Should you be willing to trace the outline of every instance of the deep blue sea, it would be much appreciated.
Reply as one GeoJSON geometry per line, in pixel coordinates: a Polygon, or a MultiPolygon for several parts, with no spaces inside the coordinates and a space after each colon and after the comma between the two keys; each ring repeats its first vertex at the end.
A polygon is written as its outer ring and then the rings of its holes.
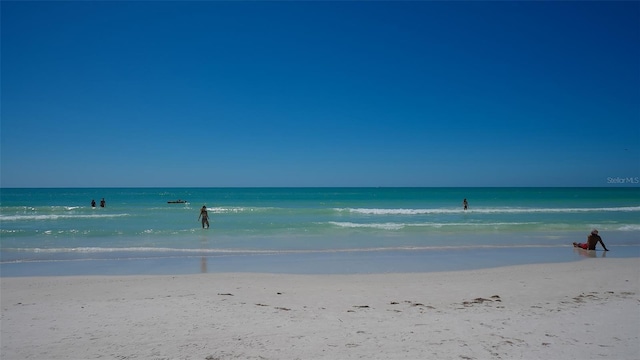
{"type": "Polygon", "coordinates": [[[203,272],[354,273],[417,272],[472,269],[519,264],[574,261],[587,257],[615,258],[640,256],[640,187],[611,187],[607,188],[152,188],[0,189],[0,276],[130,274],[183,274],[203,272]],[[611,252],[575,250],[570,243],[584,241],[592,228],[597,228],[611,252]],[[203,230],[197,216],[203,204],[209,209],[211,227],[203,230]],[[467,198],[469,209],[463,210],[462,201],[467,198]],[[107,202],[103,209],[99,205],[102,198],[107,202]],[[167,203],[179,199],[187,203],[167,203]],[[92,209],[92,198],[98,205],[92,209]]]}

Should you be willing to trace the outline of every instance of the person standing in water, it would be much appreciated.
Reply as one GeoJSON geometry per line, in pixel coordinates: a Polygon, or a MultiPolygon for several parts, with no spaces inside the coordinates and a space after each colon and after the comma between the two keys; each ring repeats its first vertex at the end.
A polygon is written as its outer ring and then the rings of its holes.
{"type": "Polygon", "coordinates": [[[201,218],[202,224],[202,228],[204,229],[206,224],[206,227],[208,230],[209,226],[208,213],[206,207],[207,206],[203,206],[200,211],[200,216],[199,214],[198,220],[200,220],[201,218]]]}
{"type": "Polygon", "coordinates": [[[100,202],[100,207],[104,208],[106,204],[105,200],[103,197],[100,202]]]}
{"type": "Polygon", "coordinates": [[[468,202],[466,198],[463,201],[463,209],[466,210],[468,209],[468,202]]]}

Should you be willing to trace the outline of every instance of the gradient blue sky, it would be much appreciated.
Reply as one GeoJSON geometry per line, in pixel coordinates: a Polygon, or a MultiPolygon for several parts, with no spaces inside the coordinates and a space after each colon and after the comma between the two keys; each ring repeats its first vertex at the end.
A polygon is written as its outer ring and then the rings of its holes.
{"type": "Polygon", "coordinates": [[[640,2],[107,2],[1,2],[1,187],[272,186],[622,186],[607,179],[640,177],[640,2]]]}

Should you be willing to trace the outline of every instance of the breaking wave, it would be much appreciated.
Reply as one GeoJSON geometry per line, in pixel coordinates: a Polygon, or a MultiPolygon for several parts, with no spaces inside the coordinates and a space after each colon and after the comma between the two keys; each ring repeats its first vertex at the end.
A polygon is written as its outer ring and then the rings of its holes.
{"type": "Polygon", "coordinates": [[[335,211],[367,215],[418,215],[441,214],[462,214],[466,213],[485,214],[509,214],[544,213],[574,213],[597,212],[640,212],[640,206],[634,207],[616,207],[594,208],[479,208],[466,210],[458,209],[437,208],[429,209],[395,209],[373,208],[335,208],[335,211]]]}

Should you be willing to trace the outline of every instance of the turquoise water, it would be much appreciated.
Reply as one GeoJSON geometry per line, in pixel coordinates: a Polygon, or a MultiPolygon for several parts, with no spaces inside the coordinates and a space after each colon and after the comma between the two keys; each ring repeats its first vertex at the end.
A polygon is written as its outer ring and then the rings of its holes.
{"type": "Polygon", "coordinates": [[[640,257],[640,188],[615,188],[200,188],[2,189],[0,193],[0,264],[3,276],[62,274],[167,273],[188,273],[204,271],[256,271],[310,273],[343,273],[451,270],[536,262],[577,260],[586,254],[574,251],[571,241],[584,241],[591,228],[598,228],[610,252],[595,252],[597,256],[618,257],[640,257]],[[211,229],[202,229],[198,220],[199,210],[204,204],[210,211],[211,229]],[[92,198],[98,203],[105,197],[106,207],[90,207],[92,198]],[[461,208],[464,197],[469,200],[469,210],[461,208]],[[182,205],[166,203],[178,199],[188,201],[182,205]]]}

